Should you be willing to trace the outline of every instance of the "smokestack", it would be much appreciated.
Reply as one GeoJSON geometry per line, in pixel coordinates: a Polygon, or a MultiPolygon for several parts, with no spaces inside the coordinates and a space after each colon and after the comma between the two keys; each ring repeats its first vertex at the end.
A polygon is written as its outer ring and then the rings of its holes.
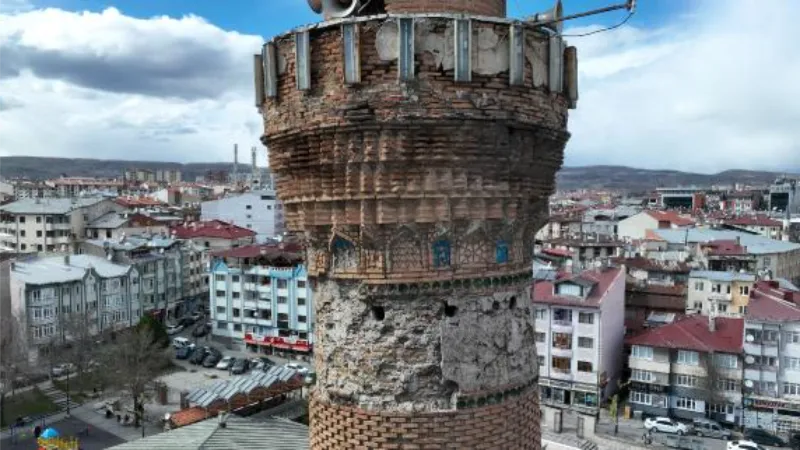
{"type": "Polygon", "coordinates": [[[234,156],[233,177],[233,182],[236,183],[238,182],[238,144],[234,144],[234,156]]]}

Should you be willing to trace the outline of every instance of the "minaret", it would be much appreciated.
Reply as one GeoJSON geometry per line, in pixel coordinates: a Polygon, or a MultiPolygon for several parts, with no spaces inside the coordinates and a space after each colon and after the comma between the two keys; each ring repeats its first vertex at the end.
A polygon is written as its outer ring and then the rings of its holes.
{"type": "Polygon", "coordinates": [[[253,146],[251,149],[251,188],[256,189],[261,187],[261,181],[260,172],[257,166],[257,147],[253,146]]]}
{"type": "Polygon", "coordinates": [[[263,145],[268,145],[270,167],[277,176],[277,195],[283,203],[287,230],[305,238],[307,270],[314,287],[314,335],[316,381],[310,400],[310,448],[315,449],[379,448],[452,448],[541,449],[536,344],[530,292],[534,234],[546,223],[548,203],[569,135],[566,128],[568,111],[577,102],[576,52],[550,30],[505,18],[506,0],[385,0],[369,4],[379,9],[358,17],[360,6],[369,2],[310,0],[312,7],[330,20],[274,37],[255,58],[256,104],[264,119],[263,145]]]}
{"type": "Polygon", "coordinates": [[[238,175],[238,144],[234,144],[234,155],[233,174],[233,178],[232,182],[235,186],[239,182],[238,175]]]}

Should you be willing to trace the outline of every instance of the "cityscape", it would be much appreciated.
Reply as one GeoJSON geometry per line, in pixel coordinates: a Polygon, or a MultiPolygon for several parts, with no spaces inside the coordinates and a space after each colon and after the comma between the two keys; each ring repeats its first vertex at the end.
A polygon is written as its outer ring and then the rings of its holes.
{"type": "MultiPolygon", "coordinates": [[[[504,0],[280,0],[284,18],[269,15],[266,32],[225,31],[214,23],[235,20],[201,1],[190,10],[154,10],[120,1],[119,9],[88,5],[85,11],[20,0],[0,4],[0,19],[18,34],[0,32],[0,127],[0,449],[503,449],[560,450],[626,449],[757,450],[800,446],[800,136],[764,129],[761,140],[723,132],[701,105],[710,99],[672,103],[693,129],[660,135],[656,124],[646,129],[654,142],[646,157],[601,148],[638,148],[639,129],[622,138],[600,110],[620,81],[599,84],[600,34],[614,47],[630,36],[675,29],[670,14],[698,33],[723,22],[706,17],[708,1],[680,10],[657,1],[508,2],[504,0]],[[114,68],[114,82],[82,74],[64,75],[70,86],[39,88],[97,99],[89,91],[113,92],[120,102],[102,114],[124,114],[158,97],[159,119],[119,118],[120,131],[100,130],[88,115],[58,104],[74,133],[44,145],[21,127],[22,79],[63,71],[24,53],[38,47],[47,20],[68,18],[101,31],[100,20],[137,30],[176,19],[222,48],[237,43],[236,56],[214,58],[197,78],[178,76],[177,63],[195,50],[174,54],[165,40],[163,61],[143,60],[140,74],[177,70],[168,83],[150,85],[114,68]],[[246,107],[228,105],[201,119],[176,105],[221,106],[208,84],[229,79],[245,79],[246,107]],[[91,133],[105,140],[94,152],[81,150],[91,133]],[[674,138],[694,141],[671,155],[674,138]],[[131,145],[136,139],[154,145],[138,153],[131,145]],[[697,142],[717,147],[698,155],[697,142]]],[[[638,61],[623,69],[635,94],[644,68],[670,45],[650,43],[607,57],[638,61]]],[[[58,29],[65,51],[87,52],[77,35],[58,29]]],[[[732,25],[752,6],[743,1],[727,10],[732,25]]],[[[106,63],[131,56],[119,42],[106,63]]],[[[794,4],[774,2],[771,11],[800,12],[794,4]]],[[[673,120],[666,109],[663,117],[637,118],[637,124],[673,120]]],[[[161,51],[141,38],[140,55],[161,51]]],[[[655,113],[644,98],[641,115],[655,113]]],[[[763,39],[779,42],[775,30],[763,39]]]]}

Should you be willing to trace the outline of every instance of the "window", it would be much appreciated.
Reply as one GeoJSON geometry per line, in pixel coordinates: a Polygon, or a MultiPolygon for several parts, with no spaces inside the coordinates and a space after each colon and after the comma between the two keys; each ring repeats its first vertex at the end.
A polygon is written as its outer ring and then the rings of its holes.
{"type": "Polygon", "coordinates": [[[798,358],[784,357],[784,369],[789,370],[797,371],[800,370],[800,358],[798,358]]]}
{"type": "Polygon", "coordinates": [[[763,330],[762,335],[762,340],[765,342],[777,342],[778,340],[779,334],[777,330],[763,330]]]}
{"type": "Polygon", "coordinates": [[[218,321],[217,324],[217,329],[227,329],[227,322],[222,321],[218,321]]]}
{"type": "Polygon", "coordinates": [[[711,404],[708,408],[710,413],[727,414],[733,414],[735,408],[733,404],[728,403],[726,404],[711,404]]]}
{"type": "Polygon", "coordinates": [[[432,249],[433,263],[434,267],[450,267],[450,244],[448,240],[444,239],[441,239],[433,243],[432,249]]]}
{"type": "Polygon", "coordinates": [[[284,304],[288,303],[288,298],[284,296],[278,296],[277,299],[277,303],[280,304],[284,304]]]}
{"type": "Polygon", "coordinates": [[[778,361],[776,357],[765,356],[755,355],[754,358],[754,365],[766,366],[771,367],[776,367],[778,361]]]}
{"type": "Polygon", "coordinates": [[[246,224],[246,228],[251,229],[252,229],[252,224],[246,224]]]}
{"type": "MultiPolygon", "coordinates": [[[[785,340],[789,343],[796,344],[800,343],[800,332],[786,332],[785,335],[785,340]]],[[[748,332],[750,331],[749,329],[748,332]]]]}
{"type": "Polygon", "coordinates": [[[36,237],[42,237],[42,232],[41,230],[37,230],[36,233],[36,237]]]}
{"type": "Polygon", "coordinates": [[[232,292],[232,298],[235,299],[239,299],[241,296],[240,292],[232,292]]]}
{"type": "Polygon", "coordinates": [[[240,317],[241,312],[239,308],[233,308],[233,317],[240,317]]]}
{"type": "Polygon", "coordinates": [[[36,223],[41,223],[42,221],[42,217],[40,216],[36,216],[36,223]]]}
{"type": "Polygon", "coordinates": [[[783,383],[783,391],[784,395],[800,395],[800,384],[787,383],[783,383]]]}
{"type": "Polygon", "coordinates": [[[712,290],[711,288],[712,293],[721,293],[721,284],[719,283],[715,283],[717,284],[712,284],[712,290]]]}
{"type": "Polygon", "coordinates": [[[508,246],[506,242],[501,240],[496,243],[496,262],[499,264],[508,263],[508,246]]]}
{"type": "Polygon", "coordinates": [[[677,397],[675,404],[675,408],[679,409],[692,410],[696,410],[696,403],[694,398],[682,397],[677,397]]]}
{"type": "Polygon", "coordinates": [[[19,234],[21,237],[25,237],[26,236],[26,232],[25,230],[21,230],[20,229],[19,234]]]}
{"type": "Polygon", "coordinates": [[[570,358],[558,357],[552,357],[552,369],[559,372],[570,372],[571,362],[570,358]]]}
{"type": "Polygon", "coordinates": [[[717,308],[719,312],[723,312],[723,313],[727,312],[728,306],[728,305],[724,303],[721,303],[717,305],[717,308]]]}
{"type": "Polygon", "coordinates": [[[25,216],[20,216],[19,219],[19,223],[25,223],[26,221],[26,220],[25,216]]]}
{"type": "Polygon", "coordinates": [[[43,246],[40,244],[38,245],[37,246],[37,251],[40,252],[43,250],[43,246]]]}
{"type": "Polygon", "coordinates": [[[742,295],[749,295],[749,286],[739,286],[739,294],[742,295]]]}
{"type": "Polygon", "coordinates": [[[699,365],[699,356],[698,352],[690,351],[679,350],[677,357],[677,363],[680,364],[696,366],[699,365]]]}
{"type": "Polygon", "coordinates": [[[242,331],[242,325],[240,324],[234,324],[233,326],[233,330],[236,331],[242,331]]]}
{"type": "Polygon", "coordinates": [[[587,337],[578,337],[578,347],[581,348],[593,348],[593,338],[587,337]]]}
{"type": "Polygon", "coordinates": [[[246,205],[246,210],[250,210],[252,209],[252,205],[246,205]]]}
{"type": "Polygon", "coordinates": [[[553,333],[552,345],[554,349],[555,348],[568,350],[572,348],[572,335],[567,333],[553,333]]]}
{"type": "Polygon", "coordinates": [[[537,357],[538,365],[540,366],[544,366],[545,364],[545,357],[541,355],[538,355],[537,357]]]}
{"type": "Polygon", "coordinates": [[[703,291],[704,289],[704,283],[701,281],[696,281],[694,284],[694,289],[697,291],[703,291]]]}
{"type": "Polygon", "coordinates": [[[297,305],[300,306],[305,306],[306,304],[306,299],[302,297],[298,297],[297,300],[297,305]]]}
{"type": "Polygon", "coordinates": [[[240,282],[240,276],[238,275],[234,275],[230,278],[232,278],[232,282],[236,283],[240,282]]]}
{"type": "Polygon", "coordinates": [[[304,316],[300,315],[302,316],[298,316],[298,323],[307,323],[307,316],[304,316]]]}
{"type": "Polygon", "coordinates": [[[653,348],[651,347],[642,346],[634,345],[633,347],[632,345],[631,356],[633,358],[651,360],[653,359],[653,348]]]}
{"type": "Polygon", "coordinates": [[[680,386],[693,387],[697,387],[699,381],[698,377],[693,376],[689,375],[679,374],[674,376],[674,384],[680,386]]]}
{"type": "Polygon", "coordinates": [[[647,382],[652,382],[654,378],[652,372],[636,369],[632,369],[630,379],[634,381],[647,382]]]}
{"type": "Polygon", "coordinates": [[[736,369],[738,366],[738,359],[736,355],[730,354],[726,354],[718,353],[714,355],[714,365],[721,368],[730,369],[736,369]]]}
{"type": "Polygon", "coordinates": [[[280,289],[286,289],[288,285],[286,279],[278,279],[277,282],[277,287],[280,289]]]}
{"type": "Polygon", "coordinates": [[[594,313],[586,313],[583,312],[579,313],[579,323],[586,324],[593,324],[595,315],[594,313]]]}
{"type": "Polygon", "coordinates": [[[306,287],[306,281],[302,280],[297,280],[297,287],[298,289],[302,289],[306,287]]]}
{"type": "Polygon", "coordinates": [[[216,292],[216,296],[219,297],[225,297],[226,293],[224,290],[217,290],[216,292]]]}
{"type": "Polygon", "coordinates": [[[217,306],[216,308],[216,312],[219,314],[224,314],[226,311],[226,307],[222,306],[217,306]]]}
{"type": "Polygon", "coordinates": [[[224,282],[226,278],[227,277],[223,274],[216,274],[215,277],[215,281],[220,282],[224,282]]]}
{"type": "Polygon", "coordinates": [[[652,398],[651,394],[635,391],[630,392],[629,402],[634,403],[648,405],[652,405],[652,398]]]}
{"type": "Polygon", "coordinates": [[[559,322],[562,324],[572,324],[572,310],[564,309],[555,309],[553,312],[554,317],[553,318],[554,322],[559,322]]]}
{"type": "Polygon", "coordinates": [[[702,310],[702,302],[697,302],[697,301],[693,303],[693,306],[695,310],[700,311],[702,310]]]}
{"type": "Polygon", "coordinates": [[[252,215],[248,214],[247,216],[246,214],[246,219],[252,219],[252,215]]]}
{"type": "Polygon", "coordinates": [[[534,312],[534,316],[536,320],[541,320],[546,319],[546,309],[535,309],[534,312]]]}
{"type": "Polygon", "coordinates": [[[537,342],[544,343],[546,340],[546,334],[543,332],[536,332],[535,335],[535,341],[537,342]]]}
{"type": "Polygon", "coordinates": [[[721,391],[730,392],[735,392],[740,391],[740,386],[738,380],[728,379],[720,379],[716,381],[716,388],[721,391]]]}
{"type": "Polygon", "coordinates": [[[583,372],[592,372],[592,363],[587,361],[578,361],[577,365],[578,367],[578,371],[583,372]]]}

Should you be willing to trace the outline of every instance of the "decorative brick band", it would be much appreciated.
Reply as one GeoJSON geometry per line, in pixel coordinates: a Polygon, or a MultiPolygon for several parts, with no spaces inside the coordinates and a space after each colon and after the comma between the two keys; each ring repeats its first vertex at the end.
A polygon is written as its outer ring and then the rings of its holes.
{"type": "Polygon", "coordinates": [[[541,450],[540,417],[537,387],[533,386],[522,395],[506,398],[503,402],[465,410],[409,413],[401,412],[378,412],[320,402],[312,395],[310,407],[311,450],[365,449],[468,449],[541,450]]]}

